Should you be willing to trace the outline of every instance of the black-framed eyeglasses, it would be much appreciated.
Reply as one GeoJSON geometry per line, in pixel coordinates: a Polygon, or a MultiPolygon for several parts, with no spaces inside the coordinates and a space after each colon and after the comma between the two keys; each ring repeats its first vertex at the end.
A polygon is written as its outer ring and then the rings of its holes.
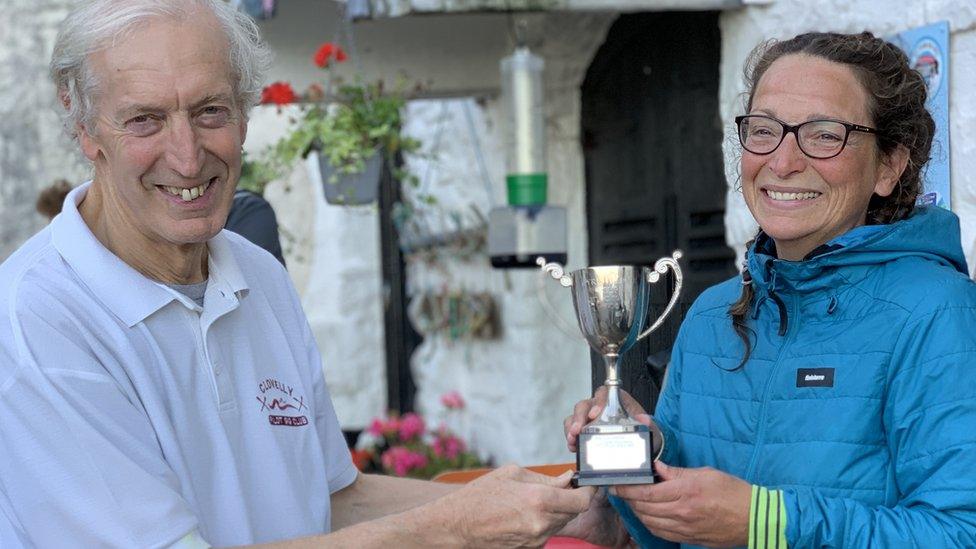
{"type": "Polygon", "coordinates": [[[831,119],[812,120],[796,125],[790,125],[770,116],[760,115],[743,115],[735,118],[740,143],[744,149],[753,154],[764,155],[774,152],[789,133],[794,133],[800,150],[809,157],[817,159],[828,159],[839,155],[847,144],[850,132],[855,131],[874,134],[879,133],[876,129],[861,125],[831,119]]]}

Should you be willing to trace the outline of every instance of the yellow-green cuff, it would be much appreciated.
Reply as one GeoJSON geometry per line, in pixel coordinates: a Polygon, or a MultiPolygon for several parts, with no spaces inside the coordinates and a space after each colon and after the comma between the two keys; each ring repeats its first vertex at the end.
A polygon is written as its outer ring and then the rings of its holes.
{"type": "Polygon", "coordinates": [[[786,514],[783,502],[783,492],[779,490],[770,490],[761,486],[753,485],[752,490],[750,510],[749,541],[748,549],[787,549],[785,534],[786,530],[786,514]]]}

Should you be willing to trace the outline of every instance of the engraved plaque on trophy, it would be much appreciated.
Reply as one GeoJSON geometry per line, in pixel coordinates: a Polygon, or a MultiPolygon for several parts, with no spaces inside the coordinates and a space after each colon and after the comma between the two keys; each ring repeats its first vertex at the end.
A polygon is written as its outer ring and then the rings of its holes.
{"type": "Polygon", "coordinates": [[[562,265],[547,262],[541,256],[536,262],[563,286],[572,289],[574,306],[580,330],[590,346],[603,356],[606,369],[607,404],[599,418],[583,428],[578,440],[576,485],[650,484],[654,482],[653,463],[663,452],[664,437],[655,425],[648,427],[631,418],[620,402],[618,365],[621,356],[637,342],[658,328],[675,306],[681,289],[682,274],[677,261],[683,254],[676,250],[671,257],[659,258],[653,269],[631,266],[606,266],[583,268],[565,275],[562,265]],[[674,292],[662,315],[645,329],[649,306],[651,285],[659,280],[669,269],[673,271],[675,282],[674,292]]]}

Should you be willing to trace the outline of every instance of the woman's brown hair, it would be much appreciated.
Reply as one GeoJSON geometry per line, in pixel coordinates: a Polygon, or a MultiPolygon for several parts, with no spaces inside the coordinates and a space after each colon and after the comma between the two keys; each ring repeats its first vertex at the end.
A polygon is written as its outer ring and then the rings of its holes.
{"type": "MultiPolygon", "coordinates": [[[[866,91],[869,99],[868,111],[873,125],[878,131],[876,140],[879,153],[889,155],[903,145],[909,152],[907,165],[892,193],[885,197],[876,195],[871,198],[866,215],[866,224],[887,224],[907,218],[912,212],[921,189],[922,171],[929,158],[935,127],[934,121],[925,107],[927,92],[925,82],[921,75],[910,67],[908,58],[900,48],[868,32],[858,34],[806,33],[784,41],[770,41],[760,45],[751,54],[745,70],[745,77],[748,94],[746,113],[750,112],[757,85],[770,66],[781,57],[792,54],[806,54],[849,66],[866,91]]],[[[749,273],[744,270],[742,294],[729,309],[734,330],[744,343],[745,355],[739,366],[743,366],[752,352],[747,317],[753,298],[753,290],[749,273]]],[[[754,239],[747,244],[747,256],[753,243],[754,239]]]]}

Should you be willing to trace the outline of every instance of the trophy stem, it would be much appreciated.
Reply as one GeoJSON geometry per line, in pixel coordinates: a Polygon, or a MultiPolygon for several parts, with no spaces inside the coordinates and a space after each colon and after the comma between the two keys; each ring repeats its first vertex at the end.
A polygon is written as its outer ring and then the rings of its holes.
{"type": "Polygon", "coordinates": [[[607,404],[602,413],[600,419],[601,422],[610,423],[619,423],[628,419],[628,415],[620,403],[619,389],[620,381],[618,373],[618,364],[619,355],[615,353],[611,353],[602,356],[604,357],[607,376],[605,384],[608,390],[608,397],[607,404]]]}

